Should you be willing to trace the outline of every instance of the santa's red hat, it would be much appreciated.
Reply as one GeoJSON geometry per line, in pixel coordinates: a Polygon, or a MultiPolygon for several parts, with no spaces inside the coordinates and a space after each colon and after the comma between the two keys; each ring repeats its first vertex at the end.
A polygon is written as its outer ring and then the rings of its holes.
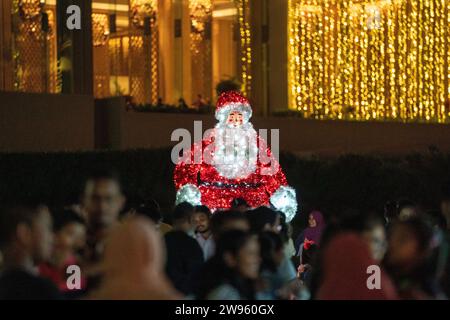
{"type": "Polygon", "coordinates": [[[241,93],[234,91],[229,91],[221,94],[217,102],[215,116],[217,120],[221,123],[226,123],[229,114],[233,111],[242,112],[244,119],[244,123],[248,122],[252,115],[252,110],[249,102],[241,93]]]}

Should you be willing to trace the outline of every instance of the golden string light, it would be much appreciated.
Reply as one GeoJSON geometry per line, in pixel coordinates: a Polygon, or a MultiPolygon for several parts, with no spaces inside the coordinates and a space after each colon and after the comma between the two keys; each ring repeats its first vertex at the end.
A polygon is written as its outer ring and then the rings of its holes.
{"type": "Polygon", "coordinates": [[[359,33],[360,40],[358,41],[360,44],[359,49],[359,54],[356,55],[358,60],[360,61],[360,68],[361,78],[359,82],[359,86],[361,94],[359,102],[360,106],[358,115],[360,119],[365,120],[370,115],[369,108],[369,66],[368,61],[367,50],[369,42],[369,35],[367,31],[366,24],[363,22],[367,21],[367,15],[366,10],[362,12],[357,14],[360,18],[357,25],[361,25],[359,33]]]}
{"type": "Polygon", "coordinates": [[[250,19],[249,8],[249,0],[235,0],[238,14],[238,21],[240,38],[241,66],[241,78],[242,86],[241,90],[245,96],[250,96],[252,81],[251,68],[252,60],[251,37],[250,19]]]}
{"type": "MultiPolygon", "coordinates": [[[[316,71],[312,64],[314,58],[313,56],[316,52],[312,46],[314,41],[313,28],[313,17],[317,14],[314,12],[307,12],[307,16],[310,21],[311,22],[306,24],[306,32],[309,36],[311,41],[306,41],[305,52],[311,52],[311,54],[306,56],[306,64],[307,72],[306,70],[307,86],[305,92],[314,92],[315,90],[314,84],[315,76],[313,73],[316,71]]],[[[309,101],[307,110],[308,114],[312,114],[314,110],[310,106],[315,106],[315,102],[312,100],[317,96],[314,94],[311,95],[309,95],[310,100],[309,101]]]]}
{"type": "MultiPolygon", "coordinates": [[[[295,66],[297,65],[300,59],[298,55],[296,55],[296,48],[298,48],[300,43],[299,32],[299,20],[295,20],[295,15],[293,10],[289,10],[288,15],[288,19],[289,23],[288,26],[289,30],[289,34],[294,36],[289,39],[289,43],[288,47],[289,53],[289,79],[291,79],[291,84],[289,98],[298,97],[300,89],[297,85],[299,83],[298,78],[300,75],[296,70],[295,66]]],[[[291,103],[297,105],[297,101],[291,101],[290,105],[291,103]]]]}
{"type": "Polygon", "coordinates": [[[190,36],[191,40],[190,47],[191,54],[192,90],[193,98],[194,100],[198,93],[205,97],[209,97],[211,93],[210,85],[211,81],[210,77],[212,64],[211,63],[211,44],[208,34],[212,19],[212,0],[189,0],[189,5],[191,29],[190,36]]]}
{"type": "MultiPolygon", "coordinates": [[[[450,108],[447,106],[449,105],[448,101],[450,101],[450,54],[447,54],[447,68],[446,73],[447,71],[447,75],[446,88],[447,86],[446,102],[445,107],[444,107],[447,118],[450,118],[450,108]]],[[[447,20],[447,26],[449,26],[450,24],[450,1],[448,1],[447,4],[446,12],[447,20]]],[[[449,42],[448,38],[450,35],[449,29],[447,27],[445,30],[446,38],[445,36],[446,42],[446,50],[448,51],[449,42]]]]}
{"type": "MultiPolygon", "coordinates": [[[[438,12],[439,12],[437,16],[438,24],[436,29],[438,41],[438,48],[435,52],[437,55],[434,61],[445,61],[446,50],[445,39],[445,6],[446,0],[437,0],[438,12]]],[[[445,118],[445,90],[446,92],[444,68],[445,63],[443,63],[436,66],[437,73],[436,75],[438,82],[438,87],[436,91],[437,95],[438,107],[438,118],[445,118]]]]}
{"type": "Polygon", "coordinates": [[[341,63],[339,72],[343,74],[342,75],[343,101],[342,105],[347,113],[353,118],[352,94],[350,84],[351,86],[351,81],[350,77],[352,72],[351,55],[349,54],[351,51],[350,35],[352,35],[347,31],[351,28],[350,21],[350,7],[351,1],[349,2],[341,2],[341,11],[342,13],[341,18],[342,28],[340,36],[341,36],[341,43],[342,47],[341,54],[341,63]]]}
{"type": "MultiPolygon", "coordinates": [[[[324,34],[325,39],[324,42],[324,50],[323,54],[325,59],[323,60],[325,73],[333,75],[332,65],[330,62],[330,55],[333,56],[332,52],[334,51],[334,46],[330,45],[330,41],[329,40],[332,34],[332,30],[330,24],[326,22],[330,19],[329,13],[330,9],[330,3],[326,1],[324,10],[325,9],[326,14],[323,16],[324,34]]],[[[328,117],[330,112],[331,108],[330,104],[328,102],[333,94],[332,92],[328,92],[325,90],[333,80],[326,77],[324,77],[324,81],[323,85],[324,85],[322,97],[323,97],[322,102],[325,108],[324,113],[324,118],[328,117]]]]}
{"type": "Polygon", "coordinates": [[[151,96],[151,103],[156,104],[159,98],[158,85],[159,69],[158,71],[159,51],[159,44],[158,46],[159,39],[159,35],[157,31],[158,26],[157,25],[156,15],[151,18],[150,23],[150,29],[152,30],[151,35],[151,49],[150,47],[151,55],[150,61],[151,69],[150,71],[151,75],[151,89],[152,87],[151,96]]]}
{"type": "Polygon", "coordinates": [[[303,113],[305,117],[321,119],[376,120],[390,120],[432,122],[449,122],[450,87],[450,51],[448,38],[450,23],[450,1],[442,0],[289,0],[289,79],[291,108],[303,113]]]}
{"type": "MultiPolygon", "coordinates": [[[[418,75],[418,70],[414,67],[418,62],[419,47],[418,38],[418,17],[417,2],[413,2],[411,5],[411,14],[407,18],[407,36],[410,40],[409,44],[410,48],[410,53],[407,57],[407,69],[410,71],[411,79],[417,79],[418,75]]],[[[409,80],[406,89],[407,105],[406,110],[402,109],[400,110],[402,118],[418,119],[418,100],[417,98],[418,86],[417,82],[413,80],[409,80]]],[[[406,14],[406,9],[403,9],[402,14],[406,14]]],[[[406,54],[406,49],[404,49],[404,54],[406,54]]],[[[395,59],[395,56],[392,58],[395,59]]]]}

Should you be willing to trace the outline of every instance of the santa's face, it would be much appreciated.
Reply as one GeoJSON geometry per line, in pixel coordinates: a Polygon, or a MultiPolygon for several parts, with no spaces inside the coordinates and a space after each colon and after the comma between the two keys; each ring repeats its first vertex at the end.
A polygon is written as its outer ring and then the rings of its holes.
{"type": "Polygon", "coordinates": [[[236,111],[232,111],[228,116],[227,121],[228,126],[235,128],[241,127],[243,124],[243,114],[240,112],[236,111]]]}

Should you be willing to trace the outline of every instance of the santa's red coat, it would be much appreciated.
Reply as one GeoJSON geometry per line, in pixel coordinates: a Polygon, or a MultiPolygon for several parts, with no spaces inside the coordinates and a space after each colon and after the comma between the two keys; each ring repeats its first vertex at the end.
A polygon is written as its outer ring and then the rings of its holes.
{"type": "Polygon", "coordinates": [[[238,179],[231,179],[221,176],[214,166],[204,162],[203,150],[213,142],[214,138],[205,139],[201,143],[194,144],[189,152],[183,156],[184,161],[180,159],[174,171],[174,178],[175,186],[177,190],[187,184],[191,184],[199,188],[201,195],[201,203],[212,209],[226,209],[230,208],[232,200],[238,198],[244,198],[251,207],[256,207],[269,204],[270,196],[281,186],[287,186],[286,178],[278,162],[273,155],[263,139],[258,136],[257,141],[259,149],[264,151],[270,161],[261,161],[260,154],[258,154],[256,170],[246,178],[238,179]],[[260,170],[271,167],[271,174],[262,174],[260,170]],[[201,161],[194,162],[194,157],[195,151],[201,157],[201,161]]]}

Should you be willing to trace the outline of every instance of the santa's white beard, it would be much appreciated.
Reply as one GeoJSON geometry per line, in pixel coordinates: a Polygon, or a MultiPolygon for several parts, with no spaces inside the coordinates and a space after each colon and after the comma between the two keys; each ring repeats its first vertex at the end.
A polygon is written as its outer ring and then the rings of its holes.
{"type": "Polygon", "coordinates": [[[257,142],[257,134],[251,123],[247,123],[238,128],[231,127],[226,124],[218,123],[215,128],[214,151],[212,166],[213,165],[221,176],[231,179],[239,179],[246,178],[256,170],[258,149],[257,142]]]}

